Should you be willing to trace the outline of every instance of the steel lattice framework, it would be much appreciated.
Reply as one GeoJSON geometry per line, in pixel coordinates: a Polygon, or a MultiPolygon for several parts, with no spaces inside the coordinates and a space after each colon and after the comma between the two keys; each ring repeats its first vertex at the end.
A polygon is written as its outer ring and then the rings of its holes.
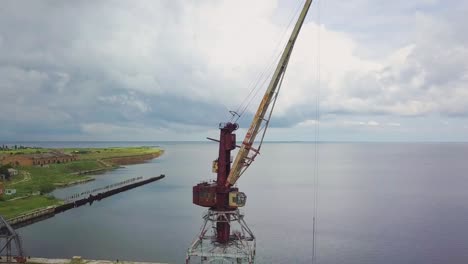
{"type": "Polygon", "coordinates": [[[204,222],[198,236],[189,249],[187,253],[186,263],[247,263],[251,264],[254,263],[256,244],[255,237],[244,220],[244,216],[239,210],[227,211],[218,211],[210,209],[203,215],[204,222]],[[227,243],[218,243],[216,240],[216,222],[224,222],[230,225],[232,232],[227,243]]]}
{"type": "MultiPolygon", "coordinates": [[[[13,263],[13,259],[17,261],[14,262],[26,262],[23,251],[20,237],[4,218],[0,216],[0,257],[6,257],[6,263],[13,263]]],[[[4,262],[3,258],[0,262],[4,262]]]]}

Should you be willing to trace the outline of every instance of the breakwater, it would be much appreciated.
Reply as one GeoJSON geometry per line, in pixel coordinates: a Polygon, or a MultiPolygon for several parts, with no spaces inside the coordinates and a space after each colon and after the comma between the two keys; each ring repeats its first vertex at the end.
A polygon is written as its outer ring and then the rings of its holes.
{"type": "Polygon", "coordinates": [[[166,175],[162,174],[163,175],[144,179],[141,177],[131,179],[111,185],[104,187],[95,189],[68,197],[63,204],[52,206],[29,212],[8,220],[9,224],[15,229],[17,229],[54,216],[54,215],[86,204],[91,204],[95,201],[98,201],[107,197],[153,182],[163,179],[166,175]]]}

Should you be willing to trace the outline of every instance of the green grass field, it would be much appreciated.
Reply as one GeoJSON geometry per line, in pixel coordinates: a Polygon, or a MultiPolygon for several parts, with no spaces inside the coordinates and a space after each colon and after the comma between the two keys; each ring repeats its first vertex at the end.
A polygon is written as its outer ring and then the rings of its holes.
{"type": "Polygon", "coordinates": [[[60,203],[60,201],[52,197],[42,196],[33,196],[25,199],[20,199],[12,201],[0,201],[0,215],[7,219],[11,219],[12,218],[28,211],[53,205],[56,205],[60,203]]]}
{"type": "Polygon", "coordinates": [[[161,149],[150,147],[116,147],[112,148],[74,148],[64,149],[64,152],[74,154],[72,153],[77,153],[81,160],[89,160],[108,159],[118,157],[127,157],[148,154],[162,153],[161,149]]]}
{"type": "Polygon", "coordinates": [[[6,188],[15,188],[17,192],[16,196],[23,196],[36,191],[40,191],[44,193],[50,192],[54,189],[56,184],[63,184],[90,177],[88,176],[77,174],[82,171],[100,169],[106,169],[106,167],[98,162],[90,160],[84,161],[81,160],[68,163],[58,164],[51,164],[47,167],[19,167],[18,170],[24,174],[25,173],[30,175],[29,179],[17,182],[17,183],[6,184],[6,188]]]}
{"type": "MultiPolygon", "coordinates": [[[[160,148],[142,146],[144,147],[122,147],[100,148],[65,148],[60,150],[66,153],[72,154],[75,153],[80,155],[80,159],[103,159],[117,157],[132,156],[146,154],[152,154],[156,152],[162,152],[160,148]]],[[[47,153],[52,149],[42,148],[27,148],[29,149],[7,150],[0,150],[0,155],[11,155],[32,154],[47,153]]]]}
{"type": "Polygon", "coordinates": [[[45,153],[49,151],[49,149],[37,148],[39,149],[31,148],[27,148],[29,149],[5,150],[0,150],[0,155],[11,155],[9,154],[15,155],[26,154],[30,154],[45,153]]]}

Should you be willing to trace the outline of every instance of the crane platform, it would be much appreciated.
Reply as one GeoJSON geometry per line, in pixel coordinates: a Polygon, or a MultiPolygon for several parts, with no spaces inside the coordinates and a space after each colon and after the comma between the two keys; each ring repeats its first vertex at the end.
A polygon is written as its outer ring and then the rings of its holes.
{"type": "Polygon", "coordinates": [[[254,263],[256,244],[255,236],[249,228],[244,220],[244,216],[239,209],[232,211],[218,211],[209,209],[203,217],[204,222],[198,236],[192,244],[187,252],[186,263],[247,263],[251,264],[254,263]],[[216,242],[216,225],[220,222],[227,223],[233,231],[227,243],[220,243],[216,242]]]}

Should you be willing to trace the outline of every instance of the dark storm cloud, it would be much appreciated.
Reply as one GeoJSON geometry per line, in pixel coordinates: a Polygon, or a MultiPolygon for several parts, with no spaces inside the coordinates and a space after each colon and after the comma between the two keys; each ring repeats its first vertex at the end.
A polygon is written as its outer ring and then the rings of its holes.
{"type": "MultiPolygon", "coordinates": [[[[130,57],[137,51],[129,51],[131,55],[119,54],[119,51],[125,52],[127,47],[123,47],[116,51],[112,51],[112,42],[119,33],[119,20],[134,14],[118,13],[124,11],[118,8],[121,2],[112,7],[102,2],[92,4],[83,1],[66,3],[53,1],[36,1],[21,5],[14,1],[4,1],[0,10],[0,86],[2,94],[0,98],[1,108],[0,118],[10,129],[1,133],[4,138],[14,138],[20,134],[25,136],[44,134],[64,133],[79,134],[81,124],[104,122],[114,124],[133,122],[145,123],[149,126],[166,126],[170,123],[212,125],[209,118],[225,110],[219,104],[193,101],[189,94],[185,97],[157,90],[161,84],[161,80],[156,80],[145,87],[139,87],[138,80],[133,80],[141,67],[153,67],[156,73],[161,68],[157,65],[164,65],[164,84],[175,86],[189,86],[194,84],[182,76],[193,70],[189,65],[194,62],[192,56],[184,56],[186,52],[175,52],[167,47],[175,45],[166,40],[158,42],[158,48],[169,50],[151,59],[160,62],[149,64],[145,61],[134,70],[130,67],[139,63],[130,57]]],[[[180,10],[180,5],[172,1],[161,4],[160,8],[167,9],[168,17],[175,18],[180,10]]],[[[175,19],[162,20],[163,24],[175,19]]]]}

